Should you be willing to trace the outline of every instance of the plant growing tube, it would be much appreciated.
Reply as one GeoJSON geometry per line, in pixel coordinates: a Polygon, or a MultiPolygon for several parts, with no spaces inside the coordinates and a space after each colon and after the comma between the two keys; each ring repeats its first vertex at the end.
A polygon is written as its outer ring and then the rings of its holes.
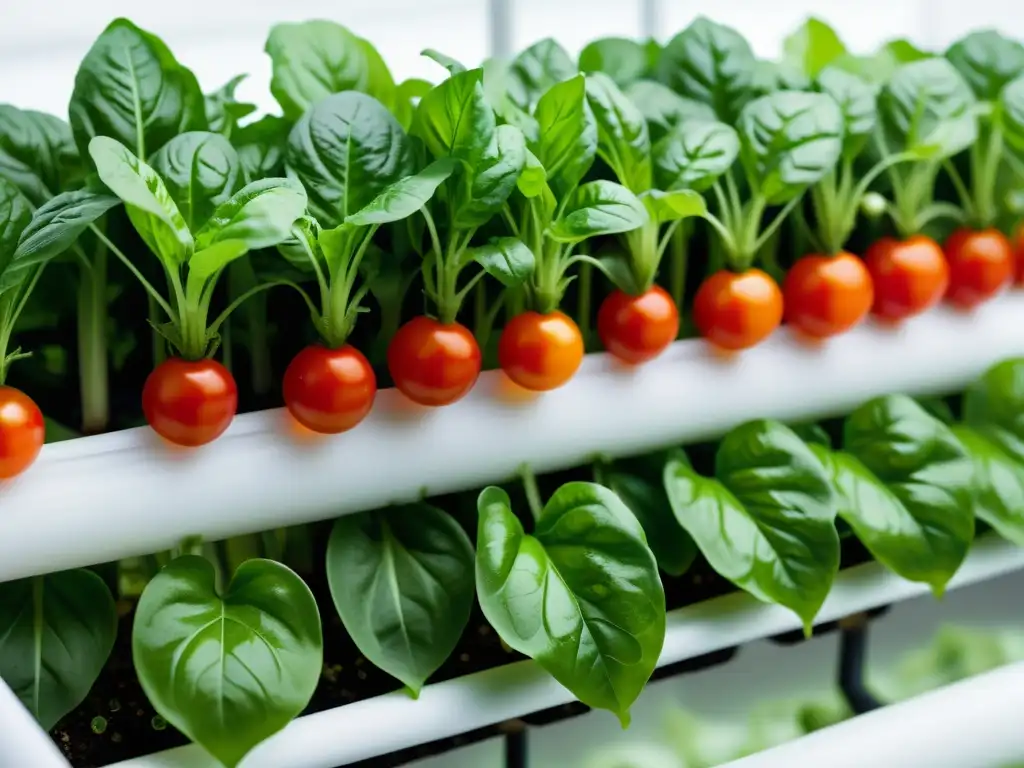
{"type": "MultiPolygon", "coordinates": [[[[124,204],[133,226],[163,267],[171,295],[170,302],[159,293],[122,251],[100,232],[96,235],[134,273],[169,320],[155,328],[178,354],[159,364],[147,378],[143,391],[143,409],[148,423],[164,440],[184,446],[198,446],[211,442],[228,428],[237,410],[237,386],[231,373],[212,357],[219,344],[218,331],[228,316],[250,293],[235,300],[212,322],[207,319],[217,279],[230,262],[245,255],[251,249],[270,247],[288,239],[294,222],[305,214],[307,197],[299,182],[277,177],[252,182],[214,206],[209,187],[166,183],[155,170],[114,139],[98,136],[89,143],[89,151],[101,180],[124,204]],[[183,196],[180,208],[170,190],[178,189],[183,196]]],[[[266,283],[252,290],[262,290],[276,283],[266,283]]]]}

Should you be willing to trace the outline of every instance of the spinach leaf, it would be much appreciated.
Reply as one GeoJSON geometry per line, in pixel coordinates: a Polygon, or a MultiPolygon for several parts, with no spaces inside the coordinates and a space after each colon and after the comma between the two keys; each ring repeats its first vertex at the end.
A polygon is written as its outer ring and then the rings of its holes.
{"type": "Polygon", "coordinates": [[[1014,80],[1005,87],[1000,96],[997,113],[1007,142],[1019,155],[1024,153],[1024,74],[1014,80]]]}
{"type": "Polygon", "coordinates": [[[711,106],[701,102],[681,96],[663,84],[652,80],[639,80],[626,87],[625,94],[637,107],[647,122],[651,139],[654,143],[683,122],[692,119],[716,120],[716,114],[711,106]]]}
{"type": "Polygon", "coordinates": [[[256,105],[248,102],[240,102],[236,99],[235,91],[240,83],[248,76],[243,74],[234,77],[218,90],[204,97],[204,109],[206,116],[209,130],[230,137],[236,130],[241,119],[253,113],[256,109],[256,105]]]}
{"type": "Polygon", "coordinates": [[[625,232],[635,229],[648,221],[649,216],[643,203],[624,186],[609,181],[599,180],[584,184],[576,188],[563,207],[561,216],[551,224],[549,234],[555,240],[561,242],[579,242],[592,236],[625,232]]]}
{"type": "Polygon", "coordinates": [[[811,80],[803,71],[786,62],[778,62],[762,60],[755,61],[752,89],[752,97],[768,95],[780,90],[809,90],[811,86],[811,80]]]}
{"type": "Polygon", "coordinates": [[[458,187],[458,197],[454,205],[454,222],[456,227],[465,229],[481,226],[499,212],[514,190],[526,164],[527,156],[526,140],[521,130],[511,125],[500,125],[495,128],[491,141],[476,165],[464,178],[465,182],[458,187]]]}
{"type": "Polygon", "coordinates": [[[596,484],[575,482],[561,486],[540,512],[534,534],[528,536],[512,510],[508,494],[496,487],[485,488],[478,500],[479,517],[476,568],[477,592],[485,617],[509,647],[534,659],[584,704],[614,712],[626,726],[630,708],[650,677],[662,649],[665,631],[665,598],[655,559],[646,542],[644,532],[630,510],[614,493],[596,484]]]}
{"type": "Polygon", "coordinates": [[[423,503],[343,517],[335,522],[328,545],[326,566],[331,595],[344,627],[366,659],[400,681],[417,697],[425,681],[444,663],[456,646],[466,626],[475,597],[473,547],[465,532],[450,515],[430,505],[423,503]]]}
{"type": "Polygon", "coordinates": [[[181,132],[207,129],[204,100],[195,76],[177,61],[161,40],[124,19],[117,19],[106,28],[87,53],[77,73],[69,107],[70,125],[80,152],[85,157],[93,137],[102,136],[113,138],[131,149],[142,161],[181,132]]]}
{"type": "Polygon", "coordinates": [[[725,173],[731,168],[740,150],[739,136],[731,127],[715,120],[695,119],[680,124],[655,144],[652,153],[655,186],[662,190],[690,189],[700,192],[709,188],[725,173]]]}
{"type": "Polygon", "coordinates": [[[631,39],[619,37],[608,37],[595,40],[587,44],[582,50],[579,57],[579,70],[585,73],[603,73],[612,79],[618,87],[624,88],[645,76],[648,69],[648,53],[643,44],[631,39]]]}
{"type": "Polygon", "coordinates": [[[234,768],[251,749],[281,729],[307,706],[319,680],[323,659],[321,624],[315,599],[300,577],[283,565],[269,560],[251,559],[241,564],[222,593],[216,590],[214,567],[204,558],[188,554],[171,561],[147,585],[137,605],[132,634],[132,658],[145,695],[160,715],[228,768],[234,768]]]}
{"type": "Polygon", "coordinates": [[[282,176],[285,170],[284,160],[288,136],[292,126],[282,117],[267,115],[240,128],[232,134],[231,140],[236,149],[246,180],[252,181],[269,176],[282,176]]]}
{"type": "Polygon", "coordinates": [[[207,221],[216,207],[227,200],[241,186],[239,158],[227,138],[217,133],[195,131],[181,134],[170,141],[151,157],[151,165],[163,182],[190,230],[195,231],[207,221]]]}
{"type": "Polygon", "coordinates": [[[432,60],[448,70],[449,74],[454,75],[467,71],[467,67],[457,60],[439,51],[432,49],[426,49],[421,52],[421,55],[432,60]]]}
{"type": "Polygon", "coordinates": [[[68,124],[54,116],[40,112],[18,109],[10,105],[0,104],[0,175],[11,181],[34,206],[40,206],[63,189],[79,162],[77,150],[68,124]]]}
{"type": "Polygon", "coordinates": [[[483,70],[475,69],[453,75],[423,96],[417,108],[412,133],[422,139],[428,152],[435,157],[451,157],[464,161],[469,168],[474,168],[482,161],[492,143],[496,127],[496,119],[493,111],[486,101],[482,85],[483,70]]]}
{"type": "Polygon", "coordinates": [[[529,147],[546,171],[548,183],[557,199],[561,199],[578,185],[592,165],[597,152],[598,133],[594,115],[586,99],[586,84],[584,75],[578,75],[553,86],[540,97],[535,112],[535,116],[539,125],[539,140],[529,147]]]}
{"type": "Polygon", "coordinates": [[[30,222],[33,214],[30,203],[13,183],[0,176],[0,275],[7,270],[15,254],[19,241],[30,222]]]}
{"type": "Polygon", "coordinates": [[[803,25],[785,39],[783,45],[785,61],[812,79],[817,77],[829,65],[846,53],[845,46],[837,34],[827,23],[812,17],[807,20],[803,25]]]}
{"type": "Polygon", "coordinates": [[[1005,86],[1024,72],[1024,43],[1007,37],[994,30],[981,30],[972,32],[954,43],[946,52],[946,58],[961,74],[979,100],[992,102],[996,101],[1005,86]]]}
{"type": "Polygon", "coordinates": [[[953,431],[973,463],[976,495],[974,513],[1006,539],[1024,547],[1024,467],[1013,459],[997,444],[983,434],[965,426],[954,426],[953,431]]]}
{"type": "Polygon", "coordinates": [[[44,729],[49,730],[63,717],[83,702],[104,666],[113,648],[117,629],[117,615],[113,597],[102,579],[92,571],[81,569],[0,584],[0,675],[44,729]]]}
{"type": "Polygon", "coordinates": [[[830,66],[820,72],[816,85],[819,91],[832,97],[839,107],[843,118],[843,156],[851,160],[861,153],[875,130],[877,123],[877,106],[878,90],[876,86],[860,77],[839,68],[830,66]]]}
{"type": "Polygon", "coordinates": [[[488,244],[467,249],[463,258],[477,262],[490,275],[507,287],[515,287],[521,285],[533,274],[535,267],[535,257],[532,251],[519,239],[512,237],[493,238],[488,244]]]}
{"type": "Polygon", "coordinates": [[[646,209],[651,222],[659,224],[687,218],[704,216],[707,212],[707,206],[703,197],[698,193],[692,190],[680,189],[664,192],[656,189],[641,193],[638,197],[646,209]]]}
{"type": "Polygon", "coordinates": [[[598,133],[597,153],[606,162],[620,182],[633,192],[641,192],[650,189],[653,181],[650,156],[651,145],[647,124],[643,114],[619,89],[613,79],[597,71],[586,77],[586,98],[594,117],[598,133]]]}
{"type": "Polygon", "coordinates": [[[523,110],[532,111],[542,95],[548,91],[555,85],[576,76],[579,71],[571,58],[562,46],[551,38],[546,38],[530,46],[515,57],[509,69],[507,87],[509,96],[513,103],[523,110]]]}
{"type": "Polygon", "coordinates": [[[780,604],[798,614],[808,632],[829,591],[839,565],[839,538],[834,524],[836,500],[826,471],[813,451],[782,423],[764,420],[746,423],[728,433],[717,450],[714,479],[699,475],[682,456],[667,462],[664,472],[665,488],[678,523],[689,533],[710,565],[723,576],[762,601],[780,604]]]}
{"type": "Polygon", "coordinates": [[[442,158],[435,161],[417,174],[402,178],[382,190],[380,194],[363,208],[348,217],[346,223],[353,226],[362,226],[391,223],[407,218],[423,208],[433,196],[439,186],[451,176],[455,169],[455,162],[449,158],[442,158]]]}
{"type": "Polygon", "coordinates": [[[1019,464],[1024,465],[1024,358],[1012,358],[994,365],[970,386],[965,393],[963,405],[963,418],[966,425],[989,439],[1019,464]]]}
{"type": "MultiPolygon", "coordinates": [[[[294,179],[268,178],[248,184],[217,207],[203,227],[196,232],[195,241],[197,249],[206,249],[220,242],[231,241],[243,242],[251,250],[271,247],[285,240],[289,235],[294,224],[305,212],[307,200],[303,187],[294,179]]],[[[197,266],[190,261],[190,273],[197,266]]]]}

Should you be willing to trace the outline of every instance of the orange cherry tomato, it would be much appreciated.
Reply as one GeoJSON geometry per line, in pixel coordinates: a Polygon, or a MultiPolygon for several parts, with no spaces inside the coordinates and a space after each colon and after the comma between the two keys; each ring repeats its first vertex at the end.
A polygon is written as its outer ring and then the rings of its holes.
{"type": "Polygon", "coordinates": [[[499,342],[498,356],[500,366],[509,378],[521,387],[534,391],[548,391],[562,386],[577,372],[584,355],[584,344],[581,332],[575,322],[561,311],[556,310],[546,314],[528,311],[514,317],[503,329],[499,342]]]}
{"type": "Polygon", "coordinates": [[[324,434],[336,434],[349,430],[361,422],[371,410],[377,390],[375,374],[367,359],[360,351],[348,345],[333,350],[319,345],[311,345],[299,352],[293,359],[286,370],[283,381],[283,396],[287,409],[298,422],[312,431],[324,434]]]}
{"type": "Polygon", "coordinates": [[[191,447],[204,445],[219,437],[230,425],[237,411],[238,396],[236,383],[231,373],[220,363],[211,359],[190,361],[179,358],[169,358],[155,368],[146,379],[142,394],[143,410],[148,423],[163,438],[174,444],[191,447]]]}
{"type": "Polygon", "coordinates": [[[784,316],[787,323],[806,336],[817,339],[822,339],[846,332],[862,321],[870,311],[874,298],[874,291],[871,277],[863,261],[846,251],[833,256],[809,255],[796,262],[783,280],[784,316]]]}
{"type": "Polygon", "coordinates": [[[409,399],[422,405],[439,406],[454,403],[468,393],[478,378],[481,366],[481,351],[471,332],[459,323],[443,324],[431,318],[419,316],[402,326],[392,339],[387,352],[388,368],[396,387],[409,399]]]}
{"type": "Polygon", "coordinates": [[[1024,223],[1020,223],[1016,228],[1013,241],[1015,268],[1015,282],[1018,284],[1024,284],[1024,223]]]}
{"type": "Polygon", "coordinates": [[[0,479],[10,479],[24,472],[37,458],[45,440],[45,427],[42,413],[34,401],[20,390],[6,386],[0,386],[0,479]]]}
{"type": "Polygon", "coordinates": [[[783,314],[783,299],[781,291],[775,281],[764,271],[753,268],[741,273],[722,270],[708,277],[699,288],[694,303],[694,320],[702,336],[718,347],[733,351],[752,347],[764,340],[780,325],[783,314]]]}
{"type": "Polygon", "coordinates": [[[970,309],[988,300],[1005,288],[1013,280],[1014,266],[1013,248],[1009,239],[999,230],[993,228],[977,231],[960,227],[945,241],[944,252],[949,268],[949,283],[945,299],[960,309],[970,309]]]}
{"type": "Polygon", "coordinates": [[[634,296],[616,289],[602,302],[597,319],[598,333],[606,350],[617,358],[629,364],[641,364],[658,356],[677,338],[679,327],[679,314],[675,303],[667,292],[659,286],[653,286],[641,295],[634,296]]]}
{"type": "Polygon", "coordinates": [[[876,241],[868,250],[865,260],[874,284],[875,298],[872,311],[876,316],[889,321],[899,321],[926,311],[934,306],[942,299],[949,283],[949,268],[942,250],[934,240],[922,235],[916,235],[902,241],[888,237],[876,241]]]}

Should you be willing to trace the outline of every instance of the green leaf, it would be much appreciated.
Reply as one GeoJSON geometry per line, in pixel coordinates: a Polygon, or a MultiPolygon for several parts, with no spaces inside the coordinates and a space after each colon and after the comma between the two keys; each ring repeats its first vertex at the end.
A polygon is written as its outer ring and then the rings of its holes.
{"type": "MultiPolygon", "coordinates": [[[[204,250],[222,241],[240,241],[253,250],[275,246],[290,237],[293,225],[306,211],[307,197],[303,188],[295,179],[269,178],[250,183],[217,207],[205,225],[196,233],[196,247],[204,250]]],[[[195,269],[190,260],[190,270],[195,269]]]]}
{"type": "Polygon", "coordinates": [[[194,251],[194,241],[185,221],[159,176],[153,169],[116,140],[103,136],[97,136],[89,143],[89,152],[104,184],[124,202],[130,219],[148,247],[171,269],[188,260],[194,251]]]}
{"type": "Polygon", "coordinates": [[[217,591],[213,566],[205,558],[189,555],[179,557],[163,568],[146,587],[138,603],[133,626],[132,657],[139,680],[149,701],[162,717],[228,768],[233,768],[255,746],[284,727],[307,706],[319,680],[323,660],[321,624],[314,596],[300,578],[285,566],[265,559],[244,561],[222,593],[217,591]]]}
{"type": "Polygon", "coordinates": [[[0,676],[45,730],[50,730],[66,715],[84,701],[104,666],[113,648],[117,629],[117,614],[113,598],[103,580],[92,571],[80,569],[0,584],[0,676]]]}
{"type": "Polygon", "coordinates": [[[464,177],[465,181],[459,188],[458,198],[455,204],[454,223],[457,228],[469,229],[481,226],[499,212],[516,187],[527,161],[526,140],[521,130],[511,125],[501,125],[496,128],[490,144],[474,168],[464,177]]]}
{"type": "Polygon", "coordinates": [[[426,502],[342,517],[334,523],[327,550],[326,571],[333,601],[347,633],[368,661],[399,680],[417,697],[425,682],[452,654],[467,624],[474,601],[474,549],[465,532],[451,516],[426,502]]]}
{"type": "MultiPolygon", "coordinates": [[[[918,403],[906,396],[886,396],[869,401],[849,416],[844,425],[843,449],[858,460],[868,472],[880,481],[918,523],[927,542],[926,554],[919,554],[914,565],[902,559],[901,568],[915,568],[919,580],[927,579],[936,593],[940,594],[967,554],[974,535],[973,464],[950,428],[926,412],[918,403]]],[[[862,509],[857,512],[863,518],[871,512],[862,509]]],[[[908,551],[906,558],[915,556],[908,551]]]]}
{"type": "Polygon", "coordinates": [[[106,136],[118,141],[144,160],[181,132],[207,129],[204,99],[194,75],[177,61],[164,43],[157,37],[141,29],[126,19],[120,18],[112,22],[93,44],[83,60],[77,73],[69,107],[70,125],[80,152],[85,157],[93,137],[106,136]]]}
{"type": "Polygon", "coordinates": [[[535,258],[533,252],[519,239],[512,237],[493,238],[488,244],[467,249],[465,253],[465,261],[473,260],[482,266],[486,272],[497,279],[506,287],[514,287],[522,284],[533,274],[535,267],[535,258]]]}
{"type": "Polygon", "coordinates": [[[946,51],[946,57],[961,74],[979,100],[995,102],[1006,85],[1024,73],[1024,44],[991,29],[972,32],[956,42],[946,51]]]}
{"type": "Polygon", "coordinates": [[[837,67],[827,67],[818,76],[817,89],[833,98],[841,110],[844,128],[843,135],[843,153],[846,158],[851,159],[857,156],[865,146],[873,133],[877,124],[877,106],[878,90],[876,86],[858,76],[845,71],[837,67]]]}
{"type": "Polygon", "coordinates": [[[579,70],[585,73],[603,73],[611,78],[619,88],[624,88],[642,78],[648,70],[648,55],[644,45],[635,40],[621,37],[607,37],[592,41],[583,48],[579,57],[579,70]]]}
{"type": "Polygon", "coordinates": [[[701,15],[688,27],[669,41],[665,47],[658,66],[659,79],[681,95],[711,106],[718,118],[731,125],[753,95],[755,58],[749,43],[734,29],[711,21],[701,15]]]}
{"type": "Polygon", "coordinates": [[[272,62],[271,92],[282,108],[285,118],[295,122],[308,110],[330,96],[347,91],[355,91],[369,95],[389,106],[394,101],[395,89],[393,78],[379,55],[369,43],[335,22],[322,20],[278,24],[271,29],[265,48],[272,62]]]}
{"type": "Polygon", "coordinates": [[[430,59],[446,69],[452,75],[456,75],[467,71],[467,67],[457,60],[441,52],[434,49],[426,49],[421,52],[422,56],[430,59]]]}
{"type": "Polygon", "coordinates": [[[988,438],[1018,463],[1024,465],[1024,358],[1010,358],[991,367],[966,390],[963,403],[963,420],[966,425],[988,438]]]}
{"type": "Polygon", "coordinates": [[[703,191],[710,188],[733,164],[740,151],[739,136],[731,127],[715,120],[694,119],[680,124],[655,144],[652,154],[655,187],[662,190],[689,189],[703,191]]]}
{"type": "Polygon", "coordinates": [[[1007,143],[1019,153],[1024,153],[1024,75],[1014,80],[1004,88],[1000,96],[998,114],[1007,143]]]}
{"type": "Polygon", "coordinates": [[[234,77],[218,90],[205,96],[204,100],[205,110],[209,130],[230,137],[237,128],[240,120],[256,111],[256,104],[240,102],[235,98],[235,91],[240,83],[247,77],[244,73],[234,77]]]}
{"type": "Polygon", "coordinates": [[[188,262],[189,266],[188,280],[190,286],[201,287],[205,280],[217,273],[231,262],[247,254],[250,250],[245,241],[234,239],[219,240],[197,251],[188,262]]]}
{"type": "Polygon", "coordinates": [[[586,84],[584,75],[579,75],[555,85],[545,92],[538,102],[534,113],[539,125],[539,140],[529,148],[545,168],[548,182],[557,199],[561,199],[577,186],[589,170],[596,156],[598,139],[596,121],[586,98],[586,84]]]}
{"type": "Polygon", "coordinates": [[[631,84],[625,91],[625,95],[635,104],[644,117],[648,124],[651,141],[656,142],[681,123],[693,119],[716,120],[716,114],[710,105],[691,99],[685,98],[661,83],[649,80],[641,80],[631,84]]]}
{"type": "Polygon", "coordinates": [[[30,203],[14,184],[3,177],[0,177],[0,276],[7,271],[15,255],[19,242],[22,237],[32,218],[33,214],[30,203]]]}
{"type": "Polygon", "coordinates": [[[523,170],[517,181],[517,188],[526,198],[532,198],[542,194],[547,187],[547,172],[540,160],[527,148],[523,170]]]}
{"type": "Polygon", "coordinates": [[[270,176],[281,176],[285,173],[284,160],[288,136],[291,129],[290,123],[283,118],[272,115],[267,115],[240,128],[232,134],[231,140],[236,149],[246,180],[251,181],[270,176]]]}
{"type": "Polygon", "coordinates": [[[558,489],[541,512],[534,535],[525,534],[505,492],[495,487],[484,489],[478,500],[479,517],[476,568],[477,589],[483,614],[508,646],[533,659],[587,706],[611,710],[627,725],[630,707],[644,687],[656,665],[665,637],[665,599],[655,560],[639,523],[623,502],[611,491],[592,483],[571,482],[558,489]]]}
{"type": "Polygon", "coordinates": [[[586,76],[586,98],[594,117],[598,133],[597,153],[609,166],[623,185],[637,193],[650,189],[652,184],[651,147],[647,124],[643,113],[621,92],[613,79],[603,73],[597,72],[586,76]]]}
{"type": "Polygon", "coordinates": [[[649,220],[646,207],[634,194],[624,187],[613,182],[598,180],[581,185],[575,190],[562,210],[562,214],[551,226],[549,233],[552,238],[560,242],[579,242],[593,236],[626,232],[637,228],[649,220]]]}
{"type": "Polygon", "coordinates": [[[398,85],[396,91],[394,113],[399,122],[406,131],[411,130],[414,121],[415,111],[419,102],[435,85],[431,82],[417,78],[409,78],[398,85]]]}
{"type": "Polygon", "coordinates": [[[379,195],[362,209],[346,218],[345,223],[352,226],[361,226],[394,222],[409,217],[424,207],[433,196],[440,185],[452,175],[456,168],[456,162],[450,158],[439,158],[417,174],[400,179],[382,190],[379,195]]]}
{"type": "Polygon", "coordinates": [[[692,190],[679,189],[667,192],[656,190],[651,190],[642,193],[638,196],[648,213],[650,220],[658,224],[694,217],[701,217],[707,214],[707,206],[703,196],[692,190]]]}
{"type": "Polygon", "coordinates": [[[802,70],[786,62],[779,62],[759,60],[755,62],[753,84],[753,96],[759,96],[768,95],[780,90],[811,90],[811,80],[802,70]]]}
{"type": "Polygon", "coordinates": [[[531,111],[544,93],[548,91],[555,85],[576,76],[579,71],[572,59],[561,45],[551,38],[546,38],[532,45],[517,55],[509,68],[508,94],[514,104],[525,111],[531,111]]]}
{"type": "Polygon", "coordinates": [[[160,177],[191,231],[195,231],[208,221],[215,208],[228,199],[242,184],[238,154],[225,137],[216,133],[195,131],[182,134],[172,139],[152,156],[150,164],[160,177]]]}
{"type": "Polygon", "coordinates": [[[298,121],[289,135],[286,158],[289,173],[300,180],[308,192],[310,212],[325,226],[337,226],[349,216],[370,204],[386,187],[413,173],[415,160],[409,139],[395,118],[379,101],[362,93],[348,91],[325,97],[298,121]]]}
{"type": "Polygon", "coordinates": [[[986,436],[968,427],[954,425],[953,432],[973,463],[976,496],[973,510],[975,515],[989,525],[1009,541],[1024,547],[1024,468],[986,436]]]}
{"type": "Polygon", "coordinates": [[[24,196],[36,207],[42,205],[64,188],[72,171],[77,167],[79,159],[69,125],[59,118],[45,113],[21,109],[5,104],[0,104],[0,177],[6,178],[18,187],[24,196]]]}
{"type": "Polygon", "coordinates": [[[437,158],[450,156],[462,160],[472,169],[481,161],[492,141],[496,125],[495,114],[486,101],[481,83],[483,70],[478,68],[454,75],[441,83],[422,97],[416,110],[413,133],[423,140],[429,153],[437,158]]]}
{"type": "Polygon", "coordinates": [[[817,78],[822,70],[846,52],[845,46],[837,34],[827,23],[813,17],[806,20],[801,27],[785,39],[783,45],[785,60],[811,78],[817,78]]]}
{"type": "Polygon", "coordinates": [[[59,194],[34,212],[28,225],[24,228],[16,250],[11,258],[0,267],[0,294],[18,286],[29,277],[33,269],[64,253],[71,247],[86,228],[122,201],[118,198],[85,190],[75,190],[59,194]]]}
{"type": "Polygon", "coordinates": [[[715,478],[702,477],[684,461],[672,460],[665,467],[664,482],[677,521],[686,529],[714,570],[761,601],[778,603],[798,614],[808,632],[838,572],[840,549],[835,523],[835,499],[826,470],[810,448],[787,427],[778,422],[763,420],[746,423],[728,433],[720,444],[715,460],[715,478]]]}
{"type": "Polygon", "coordinates": [[[738,126],[740,141],[740,156],[751,184],[770,204],[780,204],[792,199],[817,182],[834,168],[842,150],[843,116],[835,101],[825,94],[790,91],[782,91],[753,100],[743,109],[738,126]]]}

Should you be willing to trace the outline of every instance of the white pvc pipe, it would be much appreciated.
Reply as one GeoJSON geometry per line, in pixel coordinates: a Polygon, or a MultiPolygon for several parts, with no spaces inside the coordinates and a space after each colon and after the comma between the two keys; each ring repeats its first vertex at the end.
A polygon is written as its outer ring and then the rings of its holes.
{"type": "Polygon", "coordinates": [[[34,718],[4,681],[0,678],[0,768],[69,768],[69,764],[46,732],[42,730],[34,718]]]}
{"type": "Polygon", "coordinates": [[[221,439],[199,450],[172,450],[160,445],[147,427],[45,446],[37,465],[0,492],[0,581],[170,549],[192,534],[211,540],[317,520],[509,479],[527,461],[537,473],[567,468],[586,462],[597,454],[626,455],[665,445],[711,438],[751,418],[805,419],[847,412],[873,396],[894,392],[933,393],[961,388],[995,362],[1024,352],[1024,292],[998,298],[969,316],[941,307],[896,329],[867,326],[815,349],[797,342],[784,330],[759,347],[725,360],[699,340],[675,343],[660,359],[634,370],[621,369],[605,355],[590,355],[574,380],[561,389],[522,403],[498,394],[505,379],[500,372],[486,373],[470,396],[452,406],[431,410],[413,407],[393,390],[382,392],[370,417],[353,431],[326,439],[297,439],[279,410],[242,415],[221,439]]]}
{"type": "MultiPolygon", "coordinates": [[[[238,768],[334,768],[484,727],[571,702],[574,696],[529,660],[426,686],[417,701],[400,691],[299,718],[247,755],[238,768]]],[[[763,604],[744,594],[737,593],[669,613],[665,642],[658,666],[663,666],[802,627],[793,613],[779,606],[763,604]]],[[[818,623],[929,593],[926,586],[905,581],[872,562],[841,572],[818,618],[818,623]]],[[[991,536],[977,543],[948,588],[954,589],[1024,568],[1024,550],[991,536]]],[[[110,768],[217,768],[217,763],[197,746],[191,745],[118,763],[110,768]]],[[[915,763],[884,762],[871,764],[907,768],[915,763]]],[[[833,765],[822,763],[792,763],[796,765],[833,765]]]]}
{"type": "Polygon", "coordinates": [[[1021,713],[1024,709],[1024,662],[1017,662],[887,707],[868,713],[757,754],[728,763],[721,768],[793,768],[799,766],[826,766],[830,768],[863,768],[870,766],[909,768],[1006,768],[1024,759],[1024,730],[1021,726],[1021,713]]]}

